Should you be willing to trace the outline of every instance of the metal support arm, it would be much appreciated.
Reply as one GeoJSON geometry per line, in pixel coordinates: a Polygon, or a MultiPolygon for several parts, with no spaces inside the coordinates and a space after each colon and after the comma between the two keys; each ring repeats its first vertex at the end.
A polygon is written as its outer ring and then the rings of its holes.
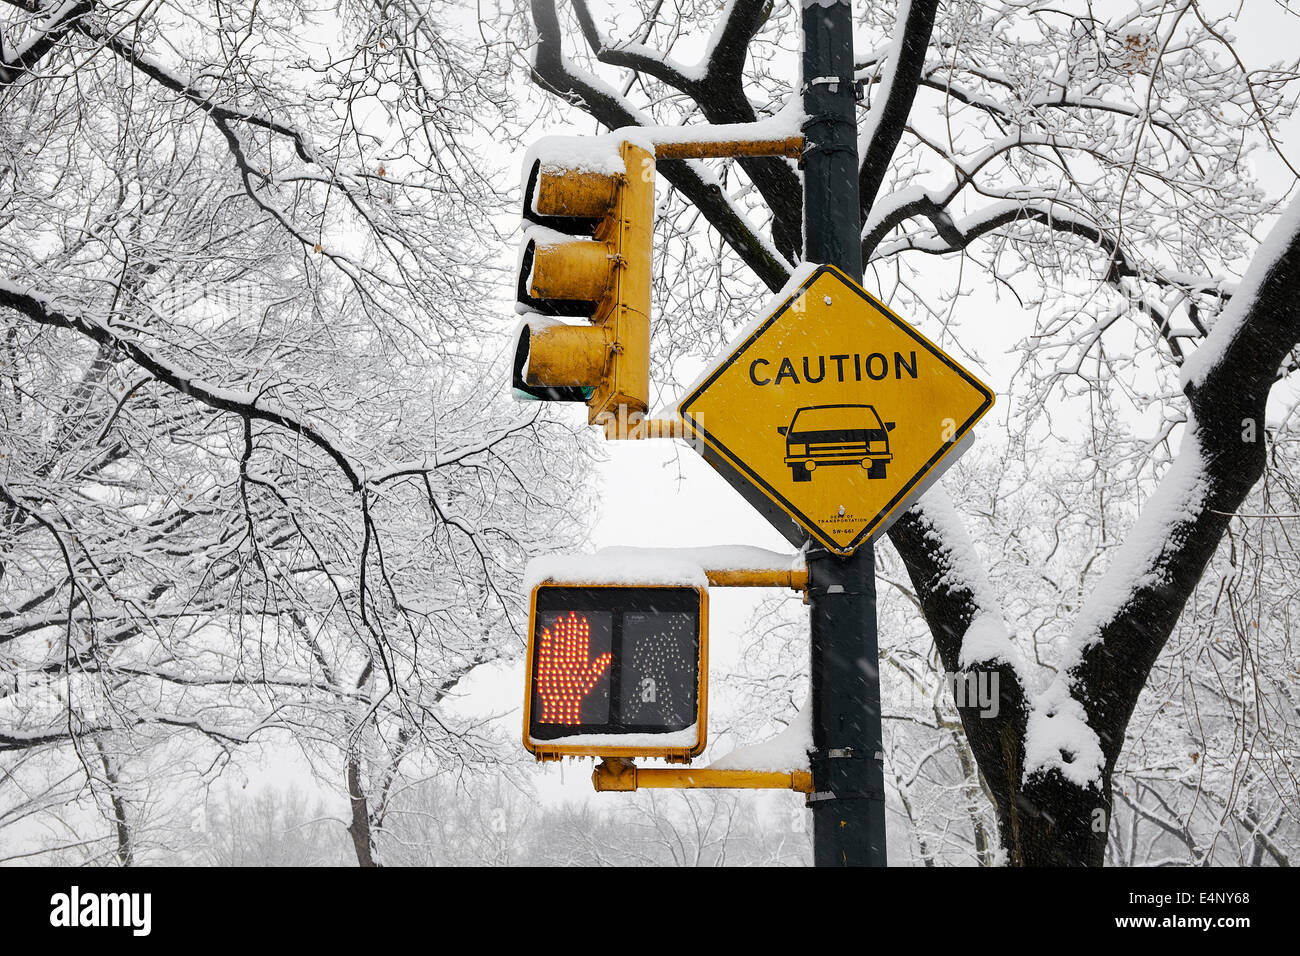
{"type": "Polygon", "coordinates": [[[688,769],[661,768],[639,769],[629,760],[622,758],[605,758],[595,767],[592,777],[594,790],[602,792],[627,792],[650,788],[695,789],[780,789],[810,794],[813,786],[811,772],[802,770],[778,771],[688,769]]]}

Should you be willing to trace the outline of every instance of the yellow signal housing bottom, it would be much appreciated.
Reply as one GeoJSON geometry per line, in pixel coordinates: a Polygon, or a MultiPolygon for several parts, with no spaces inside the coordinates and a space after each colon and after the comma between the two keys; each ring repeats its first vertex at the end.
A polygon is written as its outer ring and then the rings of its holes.
{"type": "Polygon", "coordinates": [[[585,325],[579,326],[556,324],[530,327],[530,337],[527,372],[523,379],[530,385],[571,386],[596,386],[604,379],[610,354],[610,332],[606,327],[585,325]]]}

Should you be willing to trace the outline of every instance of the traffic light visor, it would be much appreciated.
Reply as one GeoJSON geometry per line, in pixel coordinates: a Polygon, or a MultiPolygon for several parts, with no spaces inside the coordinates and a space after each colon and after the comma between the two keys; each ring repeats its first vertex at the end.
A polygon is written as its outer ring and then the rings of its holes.
{"type": "Polygon", "coordinates": [[[525,185],[523,217],[531,222],[562,231],[577,233],[589,232],[615,204],[620,182],[620,174],[568,168],[557,164],[548,164],[539,159],[531,164],[525,185]]]}
{"type": "Polygon", "coordinates": [[[604,375],[608,356],[607,333],[599,327],[568,325],[558,320],[540,316],[531,316],[519,324],[512,364],[511,384],[513,396],[518,400],[587,402],[604,375]]]}
{"type": "Polygon", "coordinates": [[[525,233],[518,264],[517,310],[552,315],[591,317],[605,298],[613,280],[612,257],[609,245],[591,239],[579,238],[542,226],[534,226],[525,233]]]}

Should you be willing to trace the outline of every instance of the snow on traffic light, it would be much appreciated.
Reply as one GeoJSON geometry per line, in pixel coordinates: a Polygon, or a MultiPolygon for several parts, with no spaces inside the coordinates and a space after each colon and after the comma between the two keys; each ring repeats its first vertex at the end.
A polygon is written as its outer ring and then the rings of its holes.
{"type": "Polygon", "coordinates": [[[703,751],[706,736],[707,664],[707,589],[681,586],[541,585],[533,589],[525,701],[524,746],[539,759],[556,759],[565,755],[614,757],[655,756],[684,763],[703,751]]]}
{"type": "Polygon", "coordinates": [[[523,216],[529,223],[519,258],[517,309],[528,316],[520,327],[512,369],[514,396],[524,400],[586,402],[591,423],[601,423],[602,415],[625,418],[647,412],[649,381],[649,327],[654,207],[654,154],[642,146],[608,137],[547,137],[532,148],[526,163],[523,216]],[[558,317],[579,317],[588,321],[572,325],[558,317]]]}

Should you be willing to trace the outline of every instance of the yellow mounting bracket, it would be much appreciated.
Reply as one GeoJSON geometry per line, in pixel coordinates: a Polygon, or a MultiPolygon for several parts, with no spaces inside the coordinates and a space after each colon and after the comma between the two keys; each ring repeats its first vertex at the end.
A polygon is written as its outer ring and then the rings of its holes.
{"type": "Polygon", "coordinates": [[[649,418],[621,411],[621,414],[605,413],[598,417],[597,424],[602,425],[606,439],[615,440],[632,440],[686,438],[690,437],[683,422],[678,419],[649,418]]]}
{"type": "Polygon", "coordinates": [[[781,137],[766,135],[760,124],[735,124],[712,128],[713,138],[697,137],[671,141],[671,134],[654,133],[654,153],[657,160],[779,156],[801,160],[804,147],[803,135],[792,135],[781,137]]]}
{"type": "Polygon", "coordinates": [[[627,792],[650,788],[699,789],[785,789],[807,794],[813,791],[811,771],[777,771],[686,769],[661,768],[639,769],[630,760],[623,758],[604,758],[594,769],[592,779],[594,789],[599,792],[627,792]]]}
{"type": "Polygon", "coordinates": [[[706,569],[705,573],[710,587],[764,587],[789,588],[794,591],[807,592],[809,574],[806,568],[781,570],[765,569],[706,569]]]}

